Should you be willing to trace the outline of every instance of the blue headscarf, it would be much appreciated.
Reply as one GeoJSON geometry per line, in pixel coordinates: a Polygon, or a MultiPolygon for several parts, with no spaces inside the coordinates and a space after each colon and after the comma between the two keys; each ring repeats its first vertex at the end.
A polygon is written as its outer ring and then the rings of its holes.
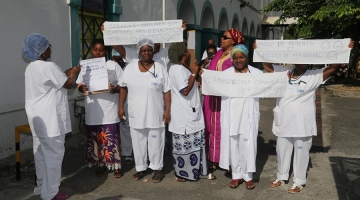
{"type": "Polygon", "coordinates": [[[242,44],[237,44],[239,45],[236,45],[232,48],[231,53],[231,59],[235,53],[238,52],[244,53],[246,56],[247,58],[248,56],[248,50],[246,46],[242,44]]]}

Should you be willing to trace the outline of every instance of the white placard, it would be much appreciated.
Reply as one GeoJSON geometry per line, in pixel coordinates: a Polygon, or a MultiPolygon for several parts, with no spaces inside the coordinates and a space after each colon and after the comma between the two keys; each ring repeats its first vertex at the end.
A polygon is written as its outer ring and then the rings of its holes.
{"type": "Polygon", "coordinates": [[[267,73],[262,74],[236,73],[231,73],[209,70],[203,70],[202,77],[202,93],[206,95],[220,96],[235,97],[249,97],[268,98],[272,98],[283,97],[285,93],[288,82],[287,72],[267,73]]]}
{"type": "Polygon", "coordinates": [[[337,39],[315,40],[256,40],[257,47],[254,51],[254,56],[253,58],[254,62],[283,63],[296,64],[321,64],[344,63],[348,63],[351,49],[348,46],[350,42],[349,38],[345,39],[337,39]]]}
{"type": "Polygon", "coordinates": [[[141,39],[146,38],[151,39],[155,43],[164,43],[181,42],[183,41],[183,37],[182,20],[166,20],[164,21],[150,21],[128,22],[104,22],[104,33],[103,37],[104,39],[105,45],[122,45],[137,44],[141,39]]]}
{"type": "Polygon", "coordinates": [[[100,57],[102,58],[95,58],[91,59],[83,60],[80,61],[81,69],[80,75],[83,77],[83,81],[85,85],[86,85],[88,89],[88,93],[104,90],[108,90],[109,88],[109,83],[108,74],[106,66],[106,62],[105,57],[100,57]]]}

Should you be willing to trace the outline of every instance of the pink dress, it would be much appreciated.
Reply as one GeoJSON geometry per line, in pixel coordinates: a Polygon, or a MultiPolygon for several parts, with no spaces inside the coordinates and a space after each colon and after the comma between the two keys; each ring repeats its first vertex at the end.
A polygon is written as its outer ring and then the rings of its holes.
{"type": "MultiPolygon", "coordinates": [[[[220,121],[221,101],[221,97],[204,95],[203,109],[204,113],[205,125],[205,132],[207,143],[208,157],[211,162],[219,163],[220,157],[220,150],[221,132],[220,121]]],[[[232,65],[230,54],[221,59],[221,55],[223,54],[223,50],[221,48],[215,55],[208,68],[210,70],[222,71],[227,69],[231,67],[232,65]]]]}

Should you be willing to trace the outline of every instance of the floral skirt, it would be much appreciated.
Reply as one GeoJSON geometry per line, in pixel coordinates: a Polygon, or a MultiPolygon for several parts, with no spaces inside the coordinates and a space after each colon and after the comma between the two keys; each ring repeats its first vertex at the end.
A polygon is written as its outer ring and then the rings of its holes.
{"type": "Polygon", "coordinates": [[[207,164],[205,150],[205,141],[204,130],[202,130],[197,132],[189,134],[181,135],[173,133],[173,139],[172,137],[173,147],[173,161],[175,174],[180,177],[185,178],[189,180],[198,180],[202,176],[207,175],[207,164]]]}
{"type": "Polygon", "coordinates": [[[120,139],[119,132],[119,122],[114,124],[100,125],[86,125],[86,161],[90,167],[94,165],[102,166],[106,166],[109,170],[116,169],[120,169],[121,167],[120,139]]]}

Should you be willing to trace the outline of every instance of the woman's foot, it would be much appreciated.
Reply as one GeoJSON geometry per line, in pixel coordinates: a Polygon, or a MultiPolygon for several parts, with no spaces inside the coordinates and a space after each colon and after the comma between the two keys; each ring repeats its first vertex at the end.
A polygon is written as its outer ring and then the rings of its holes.
{"type": "Polygon", "coordinates": [[[176,176],[176,180],[179,182],[186,182],[186,179],[182,177],[176,176]]]}
{"type": "Polygon", "coordinates": [[[98,167],[95,173],[97,177],[102,177],[103,176],[106,169],[106,167],[104,166],[100,166],[102,167],[98,167]]]}
{"type": "Polygon", "coordinates": [[[60,191],[50,200],[64,200],[68,198],[69,197],[67,193],[63,192],[60,192],[60,191]]]}
{"type": "Polygon", "coordinates": [[[243,179],[236,179],[232,180],[229,184],[229,187],[233,189],[237,188],[243,181],[243,179]]]}
{"type": "Polygon", "coordinates": [[[158,183],[162,181],[165,176],[164,175],[162,171],[160,170],[155,170],[154,175],[152,178],[152,182],[154,183],[158,183]]]}
{"type": "Polygon", "coordinates": [[[141,171],[136,173],[136,174],[133,175],[133,180],[139,180],[143,178],[144,176],[145,178],[146,173],[146,169],[145,171],[141,171]]]}
{"type": "Polygon", "coordinates": [[[121,178],[122,177],[121,172],[121,170],[119,169],[115,169],[114,172],[114,178],[121,178]]]}
{"type": "Polygon", "coordinates": [[[255,185],[253,181],[251,180],[249,181],[247,181],[246,184],[246,188],[250,190],[255,188],[255,185]]]}

